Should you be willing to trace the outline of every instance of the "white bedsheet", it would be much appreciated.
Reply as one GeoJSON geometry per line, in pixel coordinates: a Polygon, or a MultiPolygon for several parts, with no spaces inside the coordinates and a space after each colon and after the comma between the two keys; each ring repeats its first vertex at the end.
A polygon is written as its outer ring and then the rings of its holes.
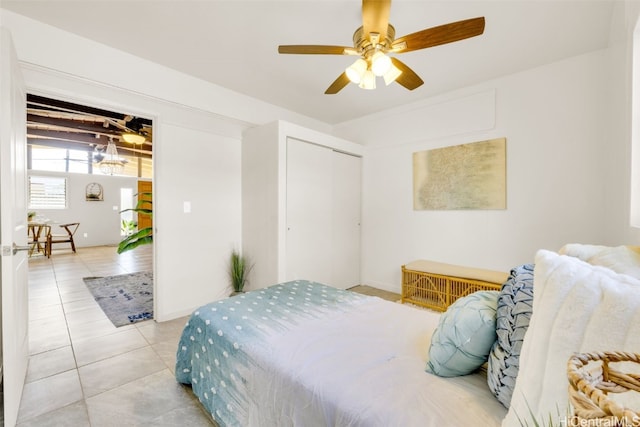
{"type": "Polygon", "coordinates": [[[377,298],[373,298],[356,313],[344,313],[327,320],[317,320],[285,336],[274,337],[270,351],[264,351],[263,370],[256,371],[253,377],[256,396],[256,407],[250,425],[269,426],[499,426],[506,410],[489,391],[485,377],[482,373],[456,378],[441,378],[424,372],[431,335],[437,324],[440,314],[392,303],[377,298]]]}

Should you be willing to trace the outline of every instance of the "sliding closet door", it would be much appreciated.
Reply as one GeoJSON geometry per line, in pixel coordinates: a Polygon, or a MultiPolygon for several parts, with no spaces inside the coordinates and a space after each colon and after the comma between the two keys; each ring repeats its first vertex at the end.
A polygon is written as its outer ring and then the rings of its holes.
{"type": "Polygon", "coordinates": [[[334,151],[332,157],[333,202],[332,203],[332,243],[333,270],[332,285],[345,289],[360,284],[360,240],[361,196],[361,158],[347,154],[334,151]]]}
{"type": "Polygon", "coordinates": [[[287,144],[287,207],[286,280],[305,279],[331,284],[333,278],[331,265],[332,261],[332,162],[333,150],[289,137],[287,144]]]}

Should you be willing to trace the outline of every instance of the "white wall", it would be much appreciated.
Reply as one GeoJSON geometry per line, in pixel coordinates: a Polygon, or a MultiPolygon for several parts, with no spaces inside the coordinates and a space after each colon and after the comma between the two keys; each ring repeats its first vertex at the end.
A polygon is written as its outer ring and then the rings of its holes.
{"type": "Polygon", "coordinates": [[[608,240],[603,227],[605,210],[602,156],[604,51],[600,51],[502,78],[395,111],[386,111],[384,122],[375,116],[345,124],[335,132],[355,139],[359,129],[367,129],[363,177],[363,251],[362,282],[395,291],[400,290],[400,265],[416,259],[426,259],[505,271],[518,264],[532,261],[536,250],[540,248],[558,249],[562,244],[574,241],[604,243],[608,240]],[[412,205],[412,152],[488,139],[496,137],[507,137],[507,209],[490,211],[414,211],[412,205]],[[419,123],[406,126],[408,116],[419,123]]]}
{"type": "Polygon", "coordinates": [[[42,216],[51,220],[53,224],[52,232],[59,233],[64,231],[55,229],[55,224],[79,222],[80,225],[74,238],[76,246],[81,247],[118,244],[121,239],[120,230],[121,226],[120,211],[120,189],[125,188],[133,188],[133,194],[137,193],[137,178],[100,175],[91,175],[71,173],[68,174],[34,170],[29,172],[29,175],[40,176],[58,176],[67,178],[67,189],[68,205],[67,209],[28,209],[35,211],[38,216],[42,216]],[[103,187],[104,201],[86,201],[85,192],[86,185],[91,182],[100,183],[103,187]]]}
{"type": "Polygon", "coordinates": [[[227,273],[227,264],[232,248],[241,248],[241,182],[240,177],[241,145],[239,140],[218,136],[210,132],[186,127],[175,123],[163,123],[153,135],[161,135],[161,141],[154,154],[158,159],[156,178],[154,184],[164,195],[154,200],[154,219],[157,223],[157,231],[154,237],[157,249],[156,270],[164,285],[158,292],[158,311],[171,318],[187,314],[194,308],[213,300],[227,297],[231,291],[227,273]],[[184,207],[185,201],[191,205],[191,213],[186,213],[184,207]]]}
{"type": "Polygon", "coordinates": [[[243,206],[242,235],[242,253],[249,258],[253,266],[249,274],[247,289],[258,289],[277,282],[284,269],[284,249],[280,249],[281,221],[282,217],[280,204],[282,181],[282,157],[286,159],[280,139],[280,123],[275,122],[249,129],[243,134],[242,151],[242,202],[243,206]]]}

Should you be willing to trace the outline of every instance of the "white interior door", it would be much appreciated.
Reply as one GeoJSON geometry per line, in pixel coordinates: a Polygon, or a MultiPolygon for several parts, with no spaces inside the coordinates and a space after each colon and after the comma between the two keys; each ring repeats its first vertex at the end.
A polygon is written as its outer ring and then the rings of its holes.
{"type": "Polygon", "coordinates": [[[355,156],[334,151],[332,160],[333,182],[332,223],[332,238],[333,242],[332,257],[333,275],[331,285],[346,289],[360,284],[360,264],[361,232],[360,222],[361,218],[361,158],[355,156]]]}
{"type": "Polygon", "coordinates": [[[305,279],[330,284],[333,277],[331,264],[332,234],[332,149],[290,138],[287,142],[287,199],[286,280],[305,279]]]}
{"type": "Polygon", "coordinates": [[[0,268],[1,288],[2,372],[4,391],[4,420],[6,426],[15,426],[28,363],[28,289],[27,284],[28,264],[26,251],[13,252],[13,245],[26,246],[27,241],[26,176],[26,97],[17,59],[10,35],[6,29],[0,29],[0,190],[0,242],[2,249],[0,268]]]}

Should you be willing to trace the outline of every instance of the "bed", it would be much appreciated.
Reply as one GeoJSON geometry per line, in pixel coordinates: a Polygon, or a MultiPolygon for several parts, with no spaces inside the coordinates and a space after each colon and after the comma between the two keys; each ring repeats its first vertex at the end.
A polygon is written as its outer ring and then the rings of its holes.
{"type": "Polygon", "coordinates": [[[440,314],[308,281],[292,281],[210,303],[195,311],[186,324],[177,349],[176,377],[179,382],[189,385],[202,404],[220,426],[455,426],[471,425],[499,426],[507,411],[487,388],[486,374],[480,372],[456,378],[441,378],[424,371],[431,336],[438,323],[440,314]]]}

